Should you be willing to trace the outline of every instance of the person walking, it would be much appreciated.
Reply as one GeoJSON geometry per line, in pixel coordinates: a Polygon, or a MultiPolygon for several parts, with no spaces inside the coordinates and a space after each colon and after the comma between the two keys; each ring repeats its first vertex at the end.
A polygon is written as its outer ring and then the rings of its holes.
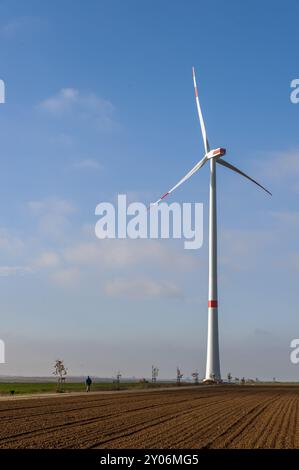
{"type": "Polygon", "coordinates": [[[86,392],[90,392],[91,384],[92,384],[92,380],[89,375],[86,380],[86,392]]]}

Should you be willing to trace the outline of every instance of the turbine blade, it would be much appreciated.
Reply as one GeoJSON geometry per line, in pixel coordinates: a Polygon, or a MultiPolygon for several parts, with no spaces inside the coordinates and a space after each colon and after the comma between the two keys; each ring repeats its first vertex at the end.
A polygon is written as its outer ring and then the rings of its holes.
{"type": "Polygon", "coordinates": [[[150,207],[158,204],[165,198],[181,185],[186,181],[195,173],[205,164],[207,160],[206,156],[205,156],[183,177],[180,181],[167,192],[162,196],[155,202],[150,204],[150,207]]]}
{"type": "Polygon", "coordinates": [[[236,167],[227,162],[221,158],[220,158],[216,160],[217,162],[218,163],[234,171],[248,179],[257,185],[265,191],[272,196],[272,193],[259,183],[255,180],[240,170],[236,167]]]}
{"type": "Polygon", "coordinates": [[[196,68],[192,67],[193,79],[195,94],[196,104],[200,123],[203,140],[204,143],[205,153],[208,153],[210,149],[209,144],[207,137],[205,125],[201,108],[199,100],[198,91],[196,81],[195,73],[195,69],[196,68]]]}

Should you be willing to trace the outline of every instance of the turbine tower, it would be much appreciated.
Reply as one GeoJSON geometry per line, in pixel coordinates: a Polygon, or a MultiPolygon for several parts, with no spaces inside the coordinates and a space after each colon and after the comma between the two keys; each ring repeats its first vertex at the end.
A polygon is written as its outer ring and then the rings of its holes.
{"type": "Polygon", "coordinates": [[[210,181],[209,204],[209,274],[208,297],[208,324],[207,347],[207,356],[205,381],[212,381],[217,382],[221,381],[219,346],[218,313],[217,271],[217,210],[216,187],[216,163],[218,163],[250,180],[271,195],[267,189],[255,180],[222,158],[226,153],[225,148],[218,148],[211,150],[209,144],[202,112],[199,99],[194,66],[192,69],[196,103],[204,146],[205,153],[203,158],[174,186],[157,201],[150,206],[158,205],[161,201],[186,181],[204,165],[208,160],[210,164],[210,181]]]}

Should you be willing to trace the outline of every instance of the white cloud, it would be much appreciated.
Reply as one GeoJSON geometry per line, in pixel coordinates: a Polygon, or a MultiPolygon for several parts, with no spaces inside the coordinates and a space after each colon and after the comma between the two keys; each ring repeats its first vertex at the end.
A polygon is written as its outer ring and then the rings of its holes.
{"type": "Polygon", "coordinates": [[[220,235],[220,255],[219,260],[221,265],[236,271],[247,271],[256,267],[260,259],[258,254],[267,247],[274,236],[272,232],[264,230],[253,230],[231,229],[224,229],[220,235]]]}
{"type": "Polygon", "coordinates": [[[68,262],[83,265],[94,265],[107,268],[112,270],[139,265],[143,262],[149,265],[159,266],[167,270],[179,269],[182,270],[188,270],[193,269],[196,265],[194,257],[182,250],[180,251],[167,247],[167,245],[157,240],[107,240],[93,242],[79,243],[65,250],[64,257],[68,262]]]}
{"type": "Polygon", "coordinates": [[[299,212],[297,211],[275,211],[271,212],[272,217],[279,222],[280,226],[284,227],[288,230],[292,229],[293,230],[297,229],[298,231],[299,225],[299,212]]]}
{"type": "Polygon", "coordinates": [[[225,229],[220,232],[219,255],[220,265],[221,269],[228,269],[236,272],[240,271],[245,272],[255,271],[256,273],[263,269],[271,270],[271,268],[278,270],[284,269],[288,272],[299,269],[298,235],[299,225],[299,211],[272,211],[268,212],[267,223],[270,229],[225,229]]]}
{"type": "Polygon", "coordinates": [[[70,227],[69,216],[74,213],[76,209],[73,204],[68,201],[55,198],[36,201],[32,201],[28,203],[28,207],[33,216],[37,217],[39,230],[43,236],[56,239],[62,238],[70,227]]]}
{"type": "Polygon", "coordinates": [[[39,218],[39,229],[42,234],[46,237],[56,239],[64,237],[66,232],[70,226],[68,218],[64,216],[56,214],[51,213],[47,214],[39,218]]]}
{"type": "Polygon", "coordinates": [[[80,273],[78,269],[76,268],[67,268],[59,270],[58,270],[51,274],[50,278],[53,283],[61,287],[72,287],[77,285],[80,277],[80,273]]]}
{"type": "Polygon", "coordinates": [[[101,257],[101,251],[97,247],[95,243],[79,243],[71,248],[67,248],[64,253],[64,257],[66,261],[71,263],[83,265],[97,264],[101,257]]]}
{"type": "Polygon", "coordinates": [[[288,189],[292,189],[296,192],[299,191],[299,185],[298,181],[299,173],[299,150],[293,149],[277,153],[270,154],[267,158],[263,158],[258,161],[258,165],[260,166],[262,171],[265,176],[274,181],[272,182],[287,183],[288,185],[288,189]]]}
{"type": "Polygon", "coordinates": [[[40,103],[40,107],[45,110],[49,112],[57,114],[62,113],[71,109],[73,105],[77,100],[79,95],[79,91],[75,89],[71,88],[62,88],[60,92],[53,96],[46,99],[40,103]]]}
{"type": "Polygon", "coordinates": [[[74,137],[66,133],[62,132],[57,135],[53,136],[53,142],[61,146],[67,147],[73,147],[75,143],[75,141],[74,137]]]}
{"type": "Polygon", "coordinates": [[[27,274],[29,274],[33,272],[33,270],[31,267],[27,266],[0,266],[0,276],[4,277],[20,275],[21,276],[27,274]]]}
{"type": "Polygon", "coordinates": [[[0,25],[0,35],[6,39],[12,39],[17,36],[22,34],[23,38],[25,32],[35,32],[40,30],[45,27],[45,22],[41,18],[30,16],[23,16],[14,18],[4,24],[0,25]]]}
{"type": "Polygon", "coordinates": [[[97,161],[93,159],[83,159],[73,164],[73,168],[75,169],[82,170],[102,170],[103,168],[103,166],[97,161]]]}
{"type": "Polygon", "coordinates": [[[1,227],[0,232],[0,251],[6,254],[13,255],[19,255],[24,249],[24,241],[19,238],[8,232],[9,231],[1,227]]]}
{"type": "Polygon", "coordinates": [[[1,35],[7,38],[10,38],[16,35],[19,30],[21,29],[23,21],[21,20],[23,19],[14,19],[1,26],[1,35]]]}
{"type": "Polygon", "coordinates": [[[73,204],[66,200],[54,198],[50,198],[42,200],[36,201],[32,201],[28,202],[28,207],[34,215],[43,215],[47,212],[48,214],[49,212],[61,215],[71,214],[76,210],[73,204]]]}
{"type": "Polygon", "coordinates": [[[57,253],[48,251],[41,254],[36,260],[34,264],[38,267],[43,268],[54,268],[58,266],[59,266],[60,262],[61,262],[60,257],[57,253]]]}
{"type": "Polygon", "coordinates": [[[110,297],[123,297],[132,299],[149,298],[182,298],[182,291],[173,283],[166,281],[158,281],[151,279],[117,279],[107,283],[104,287],[104,292],[110,297]]]}
{"type": "Polygon", "coordinates": [[[39,109],[53,116],[67,118],[70,120],[77,119],[88,123],[92,122],[98,130],[109,130],[115,126],[113,119],[114,107],[110,101],[98,97],[95,93],[84,93],[74,88],[63,88],[56,94],[42,101],[38,106],[39,109]]]}

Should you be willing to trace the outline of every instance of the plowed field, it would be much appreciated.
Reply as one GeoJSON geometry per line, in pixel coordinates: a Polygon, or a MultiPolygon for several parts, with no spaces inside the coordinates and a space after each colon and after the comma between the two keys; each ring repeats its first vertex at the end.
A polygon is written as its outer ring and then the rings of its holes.
{"type": "Polygon", "coordinates": [[[202,387],[198,386],[187,389],[168,390],[162,391],[105,394],[101,393],[91,395],[48,398],[35,398],[23,400],[9,400],[0,402],[0,448],[171,448],[299,448],[299,387],[293,386],[222,386],[202,387]]]}

